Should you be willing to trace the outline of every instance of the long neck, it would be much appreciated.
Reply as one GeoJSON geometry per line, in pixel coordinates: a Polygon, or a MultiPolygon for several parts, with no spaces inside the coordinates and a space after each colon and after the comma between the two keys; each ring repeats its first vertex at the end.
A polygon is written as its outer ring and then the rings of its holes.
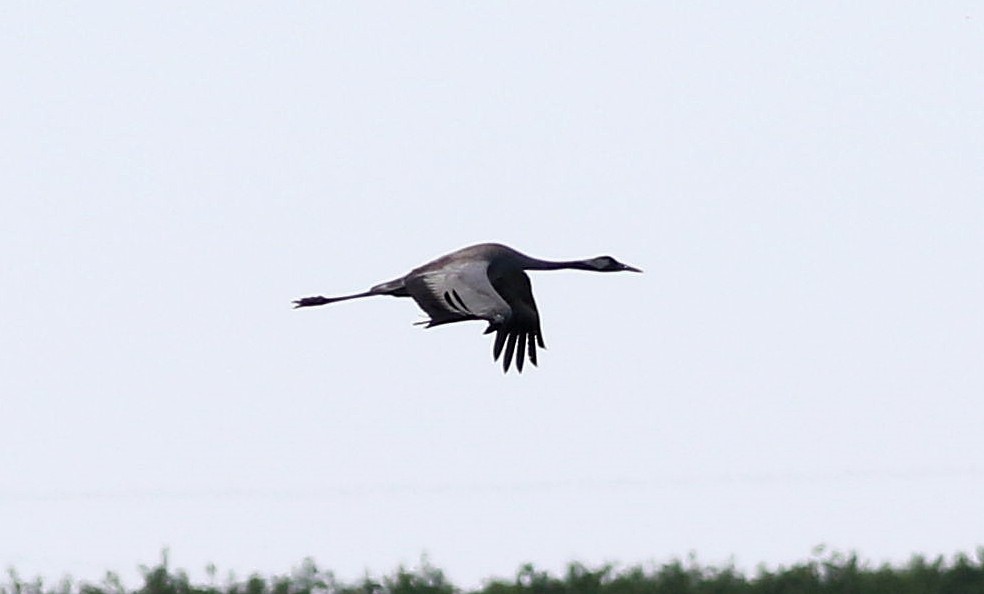
{"type": "Polygon", "coordinates": [[[587,264],[585,260],[559,261],[548,261],[529,257],[525,257],[522,268],[529,270],[555,270],[568,269],[589,270],[593,271],[597,269],[587,264]]]}

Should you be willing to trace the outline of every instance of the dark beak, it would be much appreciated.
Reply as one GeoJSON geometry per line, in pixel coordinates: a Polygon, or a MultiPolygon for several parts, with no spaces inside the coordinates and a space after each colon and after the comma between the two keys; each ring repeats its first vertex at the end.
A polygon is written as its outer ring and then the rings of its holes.
{"type": "Polygon", "coordinates": [[[642,270],[625,264],[622,264],[622,270],[626,271],[630,271],[640,273],[644,272],[642,270]]]}

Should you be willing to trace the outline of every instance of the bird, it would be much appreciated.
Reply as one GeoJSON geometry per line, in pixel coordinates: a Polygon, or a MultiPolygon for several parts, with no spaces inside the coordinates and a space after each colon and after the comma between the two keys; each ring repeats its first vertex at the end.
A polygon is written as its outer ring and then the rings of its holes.
{"type": "Polygon", "coordinates": [[[513,359],[518,373],[522,373],[526,356],[532,365],[537,366],[537,346],[545,348],[538,310],[533,296],[530,278],[525,271],[573,269],[598,272],[643,271],[618,261],[610,256],[601,256],[582,260],[552,261],[536,259],[499,243],[482,243],[457,250],[413,269],[402,277],[375,285],[365,292],[333,297],[315,296],[293,300],[294,309],[317,306],[378,295],[412,298],[430,318],[416,324],[427,328],[465,321],[483,320],[489,323],[483,334],[495,333],[492,359],[497,362],[504,349],[503,372],[508,373],[513,359]]]}

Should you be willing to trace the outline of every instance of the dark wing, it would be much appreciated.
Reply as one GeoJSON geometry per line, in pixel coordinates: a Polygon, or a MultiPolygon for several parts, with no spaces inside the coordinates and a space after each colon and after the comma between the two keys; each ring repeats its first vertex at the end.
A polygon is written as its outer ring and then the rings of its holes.
{"type": "Polygon", "coordinates": [[[484,334],[496,332],[493,348],[494,360],[498,360],[504,349],[503,370],[507,373],[515,354],[516,369],[521,374],[527,354],[532,365],[537,365],[536,347],[545,348],[541,330],[538,311],[533,297],[531,283],[527,274],[520,269],[505,274],[497,279],[490,279],[495,290],[508,304],[512,311],[511,315],[502,322],[491,322],[484,334]]]}

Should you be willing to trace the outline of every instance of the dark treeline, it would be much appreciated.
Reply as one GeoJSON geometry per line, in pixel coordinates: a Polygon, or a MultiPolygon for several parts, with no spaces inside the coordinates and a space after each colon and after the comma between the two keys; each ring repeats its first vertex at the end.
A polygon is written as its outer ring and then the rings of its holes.
{"type": "Polygon", "coordinates": [[[572,563],[562,575],[555,575],[528,565],[521,567],[512,579],[492,578],[479,589],[465,590],[449,582],[442,571],[424,560],[417,569],[399,568],[391,574],[377,578],[369,576],[351,583],[338,580],[332,572],[321,569],[309,558],[287,575],[264,577],[257,574],[242,581],[231,576],[221,585],[216,583],[214,566],[208,568],[209,584],[192,584],[184,571],[170,569],[165,552],[160,565],[141,568],[144,583],[137,588],[127,588],[115,574],[110,573],[99,583],[76,582],[68,578],[52,586],[39,579],[25,581],[10,569],[6,581],[0,585],[0,594],[787,594],[984,594],[984,551],[982,547],[973,558],[960,553],[951,559],[914,557],[904,565],[871,566],[852,554],[831,553],[775,570],[760,567],[753,575],[746,575],[730,565],[722,567],[702,566],[694,559],[642,566],[619,568],[609,565],[593,568],[577,563],[572,563]]]}

